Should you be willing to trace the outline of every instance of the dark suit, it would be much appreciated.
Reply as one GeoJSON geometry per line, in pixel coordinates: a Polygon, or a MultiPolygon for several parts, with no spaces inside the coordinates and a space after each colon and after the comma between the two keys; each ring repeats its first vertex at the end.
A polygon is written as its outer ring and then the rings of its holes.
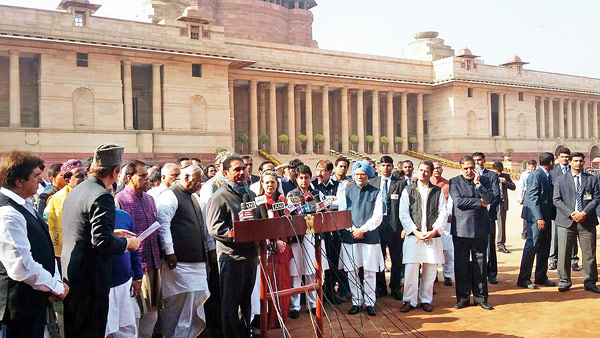
{"type": "Polygon", "coordinates": [[[527,239],[524,247],[518,279],[518,283],[525,283],[531,280],[531,273],[534,259],[536,258],[535,281],[542,283],[547,280],[548,260],[550,245],[551,223],[555,216],[556,211],[552,201],[553,189],[553,183],[540,166],[535,171],[530,174],[527,180],[527,184],[522,213],[522,217],[527,223],[527,239]],[[543,230],[538,230],[537,220],[544,220],[546,225],[543,230]]]}
{"type": "Polygon", "coordinates": [[[585,173],[580,174],[580,199],[582,210],[587,213],[584,223],[577,223],[571,218],[571,214],[576,210],[576,190],[573,173],[569,171],[566,175],[562,175],[556,179],[553,194],[553,201],[557,212],[555,222],[557,226],[558,240],[558,264],[559,286],[571,287],[571,273],[570,260],[573,246],[577,246],[577,236],[579,239],[582,251],[582,258],[584,285],[586,289],[593,287],[598,280],[598,276],[596,260],[596,227],[598,223],[596,208],[600,201],[600,190],[596,178],[585,173]]]}
{"type": "Polygon", "coordinates": [[[252,174],[250,176],[251,184],[255,183],[259,181],[260,181],[260,176],[252,174]]]}
{"type": "MultiPolygon", "coordinates": [[[[402,247],[403,241],[401,237],[402,226],[399,217],[399,203],[401,194],[406,184],[406,181],[390,175],[390,179],[386,203],[387,209],[387,215],[384,215],[382,222],[379,227],[380,244],[384,257],[386,256],[386,248],[389,249],[391,262],[392,263],[390,281],[389,285],[392,292],[400,292],[400,282],[402,274],[402,247]]],[[[377,272],[377,289],[387,294],[387,289],[385,277],[385,271],[377,272]]],[[[369,184],[381,190],[382,177],[378,176],[369,180],[369,184]]]]}
{"type": "Polygon", "coordinates": [[[486,169],[485,168],[480,176],[488,178],[489,183],[485,183],[485,181],[481,181],[482,184],[487,186],[485,187],[492,192],[493,200],[489,205],[489,211],[488,209],[489,220],[488,253],[487,260],[487,269],[488,277],[493,278],[497,276],[498,269],[497,268],[497,257],[495,248],[496,234],[496,227],[495,223],[497,216],[496,209],[500,202],[500,192],[498,176],[495,172],[486,169]]]}
{"type": "Polygon", "coordinates": [[[516,186],[511,179],[509,174],[501,173],[500,177],[506,179],[506,181],[504,184],[500,184],[502,189],[501,190],[501,196],[499,204],[496,208],[497,218],[497,228],[498,232],[497,237],[497,242],[498,246],[505,244],[506,238],[506,215],[509,208],[509,203],[508,190],[515,190],[516,186]]]}
{"type": "Polygon", "coordinates": [[[483,176],[480,179],[481,185],[477,190],[472,182],[461,175],[449,180],[450,193],[453,203],[451,231],[453,238],[455,257],[454,256],[455,266],[456,292],[457,302],[468,300],[472,292],[476,303],[487,302],[488,293],[487,284],[487,248],[489,232],[489,217],[487,209],[482,206],[482,201],[489,205],[493,200],[492,192],[487,187],[490,183],[487,177],[483,176]]]}
{"type": "MultiPolygon", "coordinates": [[[[558,256],[558,241],[557,226],[553,220],[551,231],[551,242],[549,258],[550,262],[557,264],[558,256]]],[[[550,172],[550,176],[552,180],[553,186],[559,177],[563,176],[563,169],[561,164],[556,164],[554,168],[550,172]]],[[[577,245],[575,245],[572,252],[571,263],[578,263],[579,260],[578,255],[578,249],[577,245]]],[[[567,169],[566,172],[570,172],[570,165],[567,165],[567,169]]]]}

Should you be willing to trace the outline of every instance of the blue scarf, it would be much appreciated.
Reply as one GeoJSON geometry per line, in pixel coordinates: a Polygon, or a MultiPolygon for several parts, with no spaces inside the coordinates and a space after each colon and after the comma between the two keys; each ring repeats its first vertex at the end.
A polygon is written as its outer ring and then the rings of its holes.
{"type": "Polygon", "coordinates": [[[243,196],[246,194],[250,195],[250,193],[247,182],[244,182],[241,186],[231,181],[226,177],[224,177],[224,182],[226,182],[238,195],[243,196]]]}

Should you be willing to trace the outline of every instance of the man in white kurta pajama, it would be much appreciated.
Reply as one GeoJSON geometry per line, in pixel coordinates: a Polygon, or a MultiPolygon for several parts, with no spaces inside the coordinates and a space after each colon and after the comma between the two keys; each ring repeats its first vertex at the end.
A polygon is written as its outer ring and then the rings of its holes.
{"type": "Polygon", "coordinates": [[[400,219],[406,234],[403,247],[403,262],[405,266],[405,276],[402,312],[407,312],[417,307],[419,299],[424,310],[428,312],[432,312],[433,286],[437,273],[437,265],[444,263],[443,248],[442,240],[440,236],[445,229],[447,218],[446,199],[440,188],[430,183],[430,179],[433,169],[433,163],[425,161],[419,164],[417,171],[418,181],[405,188],[400,199],[400,219]],[[422,280],[419,288],[419,269],[422,265],[422,280]]]}
{"type": "Polygon", "coordinates": [[[354,163],[352,170],[356,185],[347,188],[345,192],[345,199],[340,200],[339,210],[352,210],[352,227],[342,232],[342,246],[340,254],[340,267],[349,273],[351,295],[353,306],[348,313],[352,315],[362,311],[362,305],[364,302],[365,309],[370,316],[375,316],[376,312],[374,308],[376,296],[375,292],[376,282],[376,273],[384,268],[384,260],[379,241],[378,228],[383,218],[383,205],[379,189],[369,184],[368,180],[374,176],[373,168],[366,162],[360,161],[354,163]],[[364,273],[364,285],[358,275],[362,266],[364,273]]]}

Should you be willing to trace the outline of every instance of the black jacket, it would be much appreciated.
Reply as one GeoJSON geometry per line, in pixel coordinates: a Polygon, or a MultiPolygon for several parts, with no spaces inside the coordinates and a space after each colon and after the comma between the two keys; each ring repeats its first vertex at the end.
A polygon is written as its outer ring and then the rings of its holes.
{"type": "MultiPolygon", "coordinates": [[[[390,177],[391,180],[387,197],[387,207],[388,205],[387,215],[383,219],[381,225],[383,227],[390,227],[395,232],[400,232],[403,230],[399,217],[399,204],[401,195],[406,185],[406,180],[400,179],[392,175],[390,177]]],[[[379,189],[381,185],[382,176],[378,176],[369,180],[369,184],[379,189]]]]}
{"type": "MultiPolygon", "coordinates": [[[[575,211],[575,188],[574,177],[570,171],[564,175],[560,175],[555,181],[553,195],[553,202],[556,208],[556,216],[555,221],[558,226],[567,228],[575,224],[570,215],[575,211]]],[[[598,220],[596,214],[596,208],[600,201],[600,189],[597,182],[596,177],[590,175],[582,172],[580,183],[581,184],[582,204],[582,210],[587,213],[586,219],[581,225],[588,228],[598,225],[598,220]]]]}
{"type": "Polygon", "coordinates": [[[489,217],[487,209],[481,205],[481,198],[489,206],[493,200],[492,192],[488,189],[490,182],[486,176],[481,176],[480,181],[481,185],[477,190],[472,183],[460,175],[449,180],[449,193],[453,202],[451,234],[454,236],[468,238],[479,238],[488,236],[489,232],[489,217]]]}

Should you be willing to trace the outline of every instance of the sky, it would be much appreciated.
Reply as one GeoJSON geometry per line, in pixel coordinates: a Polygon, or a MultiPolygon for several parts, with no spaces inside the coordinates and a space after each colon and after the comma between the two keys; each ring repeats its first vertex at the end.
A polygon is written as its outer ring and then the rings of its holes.
{"type": "MultiPolygon", "coordinates": [[[[312,9],[314,15],[313,36],[322,49],[345,51],[384,56],[399,57],[401,52],[414,37],[414,33],[421,31],[438,31],[441,38],[456,51],[466,46],[488,64],[499,65],[511,56],[517,54],[527,63],[526,69],[600,78],[600,67],[598,61],[600,54],[600,21],[598,17],[600,10],[600,1],[589,0],[409,0],[317,0],[318,6],[312,9]]],[[[134,20],[145,20],[136,16],[140,13],[144,0],[90,0],[102,6],[95,15],[134,20]]],[[[55,9],[60,0],[0,0],[0,4],[47,9],[55,9]]]]}

